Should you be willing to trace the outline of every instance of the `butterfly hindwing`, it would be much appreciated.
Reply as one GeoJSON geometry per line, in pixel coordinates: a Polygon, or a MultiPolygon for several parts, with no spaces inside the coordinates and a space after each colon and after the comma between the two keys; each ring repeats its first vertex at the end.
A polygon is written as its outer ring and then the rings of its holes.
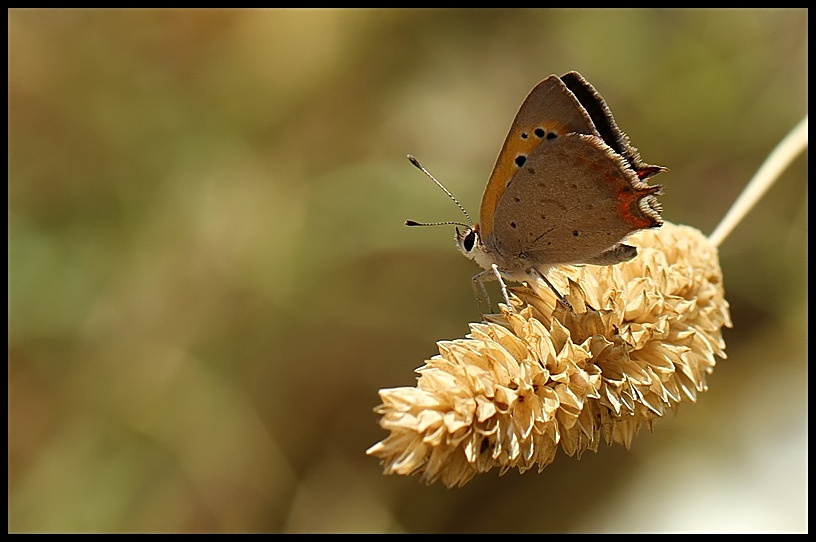
{"type": "Polygon", "coordinates": [[[660,225],[660,216],[651,206],[642,202],[659,189],[644,184],[624,159],[598,137],[573,133],[551,139],[543,143],[532,152],[508,185],[499,202],[494,217],[494,235],[482,238],[486,245],[504,259],[528,260],[543,264],[576,263],[593,259],[621,241],[630,233],[638,229],[660,225]]]}

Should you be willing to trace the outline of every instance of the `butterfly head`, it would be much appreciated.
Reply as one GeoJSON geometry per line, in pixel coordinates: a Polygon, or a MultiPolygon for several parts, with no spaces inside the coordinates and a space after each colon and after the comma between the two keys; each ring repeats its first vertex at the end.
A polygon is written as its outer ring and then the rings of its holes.
{"type": "Polygon", "coordinates": [[[457,247],[463,255],[472,259],[474,256],[474,251],[479,243],[478,226],[472,226],[460,230],[460,228],[456,226],[456,232],[455,239],[457,247]]]}
{"type": "Polygon", "coordinates": [[[494,254],[491,254],[488,248],[482,240],[480,233],[479,224],[461,229],[457,226],[455,239],[457,247],[462,254],[468,258],[475,261],[478,265],[484,269],[489,270],[494,263],[498,263],[494,254]]]}

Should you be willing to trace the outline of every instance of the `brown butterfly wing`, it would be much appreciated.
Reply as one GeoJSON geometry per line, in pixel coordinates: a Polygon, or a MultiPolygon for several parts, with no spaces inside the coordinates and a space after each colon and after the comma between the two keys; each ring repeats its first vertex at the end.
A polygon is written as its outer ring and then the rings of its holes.
{"type": "Polygon", "coordinates": [[[522,104],[512,124],[484,192],[480,212],[480,226],[483,237],[489,237],[492,232],[496,208],[505,188],[519,169],[517,162],[520,156],[525,158],[538,146],[549,138],[561,136],[570,133],[579,133],[600,136],[587,112],[576,97],[558,76],[551,75],[539,83],[528,95],[522,104]]]}
{"type": "Polygon", "coordinates": [[[544,142],[532,152],[510,182],[498,203],[494,216],[493,235],[482,237],[485,245],[505,261],[528,265],[567,263],[581,263],[593,260],[637,229],[659,226],[662,222],[654,195],[661,187],[646,185],[624,159],[598,137],[579,134],[568,134],[544,142]]]}
{"type": "Polygon", "coordinates": [[[642,180],[664,171],[664,167],[651,165],[643,162],[637,149],[631,145],[629,138],[617,125],[611,111],[602,97],[590,83],[578,72],[573,71],[565,74],[560,78],[565,85],[573,94],[588,114],[604,142],[619,154],[623,156],[642,180]]]}

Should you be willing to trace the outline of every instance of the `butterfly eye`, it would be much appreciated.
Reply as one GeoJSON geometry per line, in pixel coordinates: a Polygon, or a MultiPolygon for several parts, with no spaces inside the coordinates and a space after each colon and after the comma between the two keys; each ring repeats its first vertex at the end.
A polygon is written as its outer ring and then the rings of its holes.
{"type": "Polygon", "coordinates": [[[467,232],[462,241],[462,245],[464,249],[468,252],[472,251],[474,247],[476,239],[476,233],[473,229],[467,232]]]}

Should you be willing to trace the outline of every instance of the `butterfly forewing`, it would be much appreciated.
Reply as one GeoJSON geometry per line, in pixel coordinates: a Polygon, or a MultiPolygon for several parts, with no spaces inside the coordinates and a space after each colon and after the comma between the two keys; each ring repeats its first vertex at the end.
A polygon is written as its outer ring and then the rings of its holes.
{"type": "Polygon", "coordinates": [[[647,178],[666,170],[662,166],[649,165],[643,162],[637,149],[631,145],[629,138],[618,126],[611,111],[603,98],[585,78],[577,72],[572,71],[563,75],[560,79],[573,94],[590,117],[604,142],[616,152],[624,157],[640,178],[647,178]]]}
{"type": "Polygon", "coordinates": [[[507,136],[484,192],[480,213],[480,222],[483,235],[490,235],[492,231],[494,215],[502,193],[519,168],[533,151],[544,142],[569,133],[579,133],[600,136],[587,112],[578,100],[559,77],[552,75],[539,83],[529,94],[521,106],[507,136]]]}

